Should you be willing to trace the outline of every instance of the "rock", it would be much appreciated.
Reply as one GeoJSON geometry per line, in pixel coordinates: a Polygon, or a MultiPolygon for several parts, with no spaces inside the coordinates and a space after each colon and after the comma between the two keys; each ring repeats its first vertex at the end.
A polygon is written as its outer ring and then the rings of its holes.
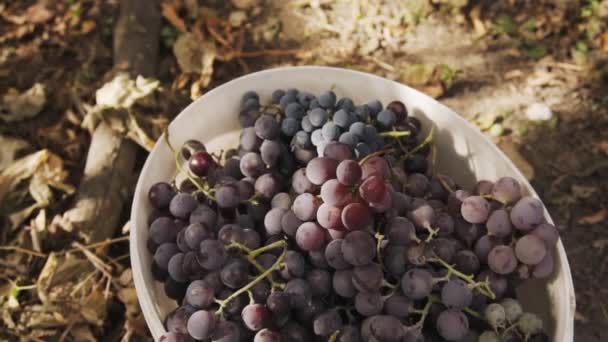
{"type": "Polygon", "coordinates": [[[553,113],[549,107],[549,106],[543,103],[532,103],[527,109],[525,114],[528,119],[534,121],[547,121],[553,118],[553,113]]]}

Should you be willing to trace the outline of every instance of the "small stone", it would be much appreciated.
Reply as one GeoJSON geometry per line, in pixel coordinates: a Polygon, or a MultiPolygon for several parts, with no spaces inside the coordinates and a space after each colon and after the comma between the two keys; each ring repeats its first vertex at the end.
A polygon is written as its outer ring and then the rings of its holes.
{"type": "Polygon", "coordinates": [[[529,120],[536,121],[547,121],[552,119],[553,115],[552,111],[546,104],[542,103],[533,103],[527,108],[526,112],[526,116],[529,120]]]}
{"type": "Polygon", "coordinates": [[[234,27],[240,27],[247,19],[247,14],[243,11],[232,11],[229,16],[229,20],[230,24],[234,27]]]}

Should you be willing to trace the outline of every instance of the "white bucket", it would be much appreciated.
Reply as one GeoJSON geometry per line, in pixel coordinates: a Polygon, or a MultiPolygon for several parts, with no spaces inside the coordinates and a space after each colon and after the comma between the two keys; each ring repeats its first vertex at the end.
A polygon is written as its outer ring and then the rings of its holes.
{"type": "MultiPolygon", "coordinates": [[[[257,90],[262,103],[267,103],[274,89],[296,88],[316,94],[332,88],[338,96],[350,96],[357,104],[377,98],[384,103],[398,99],[405,103],[410,113],[421,119],[426,130],[433,124],[436,130],[437,156],[437,171],[450,175],[465,188],[471,188],[477,179],[495,180],[503,176],[513,177],[521,183],[525,192],[537,196],[532,187],[511,161],[489,140],[456,113],[425,94],[399,83],[366,73],[336,68],[308,66],[279,68],[250,74],[236,79],[214,89],[195,101],[182,111],[169,126],[171,141],[174,146],[179,146],[188,139],[194,138],[199,139],[212,151],[228,147],[236,147],[240,128],[237,116],[241,95],[248,90],[257,90]]],[[[177,304],[165,296],[162,285],[155,281],[151,273],[152,256],[146,248],[148,233],[147,217],[152,212],[146,196],[150,186],[157,182],[169,180],[174,175],[175,167],[172,155],[161,137],[145,162],[136,187],[131,217],[130,255],[137,295],[147,323],[156,341],[164,332],[163,319],[177,304]]],[[[561,240],[555,251],[556,259],[554,276],[545,281],[531,280],[517,292],[525,310],[537,313],[545,320],[547,330],[553,341],[573,342],[573,329],[575,306],[575,296],[569,265],[561,240]]],[[[550,216],[546,214],[547,221],[552,222],[550,216]]]]}

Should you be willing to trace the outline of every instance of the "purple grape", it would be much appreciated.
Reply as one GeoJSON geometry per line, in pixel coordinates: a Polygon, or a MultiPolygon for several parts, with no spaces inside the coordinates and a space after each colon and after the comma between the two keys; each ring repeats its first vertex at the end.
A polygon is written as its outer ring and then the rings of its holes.
{"type": "Polygon", "coordinates": [[[551,224],[547,223],[543,223],[538,225],[535,229],[530,232],[530,235],[534,235],[543,240],[546,246],[550,249],[556,246],[559,239],[559,233],[556,227],[551,224]]]}
{"type": "Polygon", "coordinates": [[[491,270],[498,274],[504,275],[512,273],[516,269],[517,265],[517,260],[514,252],[512,248],[508,246],[501,245],[493,248],[488,255],[488,264],[491,270]]]}
{"type": "Polygon", "coordinates": [[[472,290],[468,286],[463,280],[459,279],[452,279],[443,285],[441,292],[441,299],[442,303],[448,307],[452,307],[460,309],[463,309],[471,305],[473,296],[472,290]]]}
{"type": "Polygon", "coordinates": [[[168,206],[172,199],[176,194],[175,190],[173,188],[170,184],[164,182],[160,182],[153,185],[150,189],[148,193],[148,198],[151,204],[158,209],[162,209],[168,207],[168,206]]]}
{"type": "Polygon", "coordinates": [[[187,326],[188,332],[192,337],[199,340],[203,340],[211,337],[217,325],[218,319],[216,315],[209,311],[201,310],[193,313],[188,320],[187,326]]]}
{"type": "Polygon", "coordinates": [[[324,157],[317,157],[309,162],[306,167],[306,175],[311,183],[317,185],[321,185],[330,179],[334,179],[336,175],[337,162],[333,159],[328,158],[324,157]]]}
{"type": "Polygon", "coordinates": [[[512,234],[512,227],[510,219],[509,214],[505,209],[499,209],[492,212],[489,217],[486,223],[487,230],[489,235],[495,236],[501,238],[507,237],[512,234]]]}
{"type": "Polygon", "coordinates": [[[495,182],[492,188],[491,192],[492,198],[504,204],[510,204],[514,203],[520,199],[521,195],[521,188],[518,182],[514,179],[510,177],[502,177],[495,182]]]}
{"type": "Polygon", "coordinates": [[[536,236],[531,234],[529,234],[522,237],[516,242],[515,247],[515,254],[518,260],[527,265],[535,265],[541,262],[547,253],[547,249],[545,244],[543,240],[536,236]]]}
{"type": "Polygon", "coordinates": [[[528,196],[520,199],[512,208],[510,214],[511,221],[516,228],[523,231],[530,231],[538,225],[544,222],[544,210],[542,202],[534,197],[528,196]]]}
{"type": "Polygon", "coordinates": [[[376,244],[373,238],[369,233],[362,231],[354,231],[347,234],[341,245],[341,250],[345,261],[354,266],[361,266],[370,263],[376,255],[376,244]]]}
{"type": "Polygon", "coordinates": [[[299,247],[304,250],[309,251],[319,250],[324,246],[325,242],[325,233],[323,229],[317,224],[313,222],[304,222],[298,229],[296,233],[296,241],[299,247]]]}
{"type": "Polygon", "coordinates": [[[467,222],[476,224],[477,223],[482,223],[487,220],[490,213],[490,205],[487,200],[482,197],[478,196],[471,196],[464,199],[462,203],[461,210],[461,215],[467,222]]]}
{"type": "Polygon", "coordinates": [[[424,269],[419,268],[415,268],[406,272],[401,279],[401,290],[403,291],[404,295],[411,299],[415,300],[419,300],[424,298],[428,296],[431,292],[433,285],[433,278],[432,274],[428,271],[424,269]]]}

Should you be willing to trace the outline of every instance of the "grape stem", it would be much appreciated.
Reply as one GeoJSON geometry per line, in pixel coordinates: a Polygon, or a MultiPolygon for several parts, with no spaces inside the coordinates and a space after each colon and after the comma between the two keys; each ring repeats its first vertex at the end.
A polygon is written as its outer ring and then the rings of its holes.
{"type": "Polygon", "coordinates": [[[382,132],[377,135],[381,136],[386,137],[398,138],[411,135],[411,132],[409,131],[402,131],[394,130],[392,131],[382,132]]]}
{"type": "Polygon", "coordinates": [[[330,337],[328,340],[328,342],[333,342],[337,341],[337,338],[340,332],[340,330],[336,330],[330,337]]]}
{"type": "Polygon", "coordinates": [[[476,290],[483,295],[491,299],[495,299],[496,296],[491,289],[488,279],[483,282],[475,282],[473,275],[467,275],[459,271],[442,259],[437,256],[434,258],[430,258],[429,261],[436,262],[448,270],[448,274],[446,276],[454,275],[460,278],[468,283],[472,288],[476,290]]]}
{"type": "Polygon", "coordinates": [[[405,326],[407,332],[408,331],[419,329],[423,329],[422,328],[430,310],[433,300],[430,296],[427,302],[422,310],[415,310],[414,312],[419,314],[422,316],[421,317],[414,325],[410,326],[405,326]]]}
{"type": "Polygon", "coordinates": [[[423,142],[414,148],[402,157],[399,161],[401,162],[406,160],[414,154],[423,148],[427,145],[433,142],[434,134],[434,126],[431,126],[431,129],[429,133],[423,142]]]}
{"type": "MultiPolygon", "coordinates": [[[[249,262],[261,273],[267,270],[255,260],[255,255],[254,257],[250,257],[253,250],[246,246],[237,242],[233,241],[225,248],[232,248],[232,247],[240,249],[246,253],[247,253],[246,257],[249,262]]],[[[274,275],[270,274],[266,277],[271,284],[272,288],[277,288],[284,289],[286,285],[283,283],[275,281],[273,276],[274,275]]],[[[272,244],[275,244],[282,241],[278,241],[272,244]]],[[[281,264],[285,264],[282,261],[281,264]]]]}
{"type": "Polygon", "coordinates": [[[477,318],[481,320],[484,320],[481,314],[476,311],[469,308],[463,308],[463,311],[472,316],[477,318]]]}
{"type": "Polygon", "coordinates": [[[249,258],[253,255],[257,255],[256,252],[263,249],[266,250],[279,247],[282,247],[282,253],[272,266],[252,280],[246,285],[238,290],[234,292],[224,300],[216,300],[216,303],[220,306],[216,312],[219,316],[222,314],[224,309],[228,303],[243,293],[250,290],[253,286],[265,278],[278,268],[280,263],[284,260],[287,250],[287,243],[282,240],[249,252],[247,257],[249,258]]]}
{"type": "Polygon", "coordinates": [[[368,160],[373,157],[383,155],[383,154],[396,152],[397,151],[393,148],[389,148],[391,149],[380,150],[369,154],[363,158],[359,161],[359,165],[361,165],[363,164],[368,160]]]}
{"type": "Polygon", "coordinates": [[[438,173],[437,178],[442,186],[450,193],[452,193],[454,191],[447,183],[444,179],[444,176],[439,174],[438,173]]]}
{"type": "Polygon", "coordinates": [[[377,239],[376,250],[379,264],[383,266],[381,250],[382,246],[381,246],[385,236],[378,232],[373,236],[377,239]]]}
{"type": "Polygon", "coordinates": [[[428,225],[425,225],[424,227],[429,233],[428,237],[425,240],[426,243],[430,242],[438,233],[439,231],[439,229],[434,229],[428,225]]]}

